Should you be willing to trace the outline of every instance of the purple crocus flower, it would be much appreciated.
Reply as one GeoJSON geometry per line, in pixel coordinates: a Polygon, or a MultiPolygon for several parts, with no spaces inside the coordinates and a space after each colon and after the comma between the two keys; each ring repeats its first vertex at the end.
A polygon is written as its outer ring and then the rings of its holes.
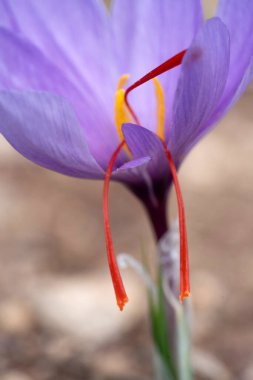
{"type": "Polygon", "coordinates": [[[0,0],[0,131],[14,148],[34,163],[63,174],[80,178],[104,179],[109,162],[113,156],[116,161],[111,174],[112,179],[122,182],[137,195],[146,207],[157,237],[161,237],[167,228],[165,209],[167,193],[173,178],[163,142],[172,158],[173,165],[178,169],[189,151],[212,127],[241,95],[253,76],[253,0],[219,0],[216,17],[204,22],[200,0],[148,0],[142,1],[114,0],[110,12],[105,7],[103,2],[98,0],[62,0],[59,7],[59,0],[0,0]],[[150,83],[145,84],[131,93],[129,101],[142,126],[136,125],[124,101],[124,86],[128,77],[122,75],[129,74],[128,85],[134,82],[152,69],[184,49],[188,49],[181,65],[150,83]],[[127,147],[113,154],[123,138],[127,147]],[[152,93],[155,84],[156,96],[152,93]]]}

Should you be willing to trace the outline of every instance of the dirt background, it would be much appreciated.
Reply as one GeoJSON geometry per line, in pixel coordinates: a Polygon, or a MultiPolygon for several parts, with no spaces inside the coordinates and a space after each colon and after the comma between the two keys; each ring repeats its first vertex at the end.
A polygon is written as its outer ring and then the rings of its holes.
{"type": "MultiPolygon", "coordinates": [[[[77,180],[49,172],[30,163],[20,156],[2,140],[0,140],[0,319],[0,380],[150,380],[152,376],[152,356],[144,288],[141,281],[129,269],[123,273],[131,302],[123,314],[116,309],[106,263],[101,206],[102,183],[77,180]]],[[[230,379],[253,380],[253,235],[252,231],[253,197],[253,87],[250,87],[245,95],[218,127],[193,150],[183,165],[180,176],[186,207],[190,250],[193,316],[194,365],[201,379],[230,379]]],[[[151,229],[139,202],[120,185],[112,184],[110,196],[112,228],[117,252],[128,252],[138,257],[140,253],[140,242],[144,241],[152,255],[155,251],[151,229]]],[[[172,195],[168,214],[175,216],[175,203],[172,195]]]]}

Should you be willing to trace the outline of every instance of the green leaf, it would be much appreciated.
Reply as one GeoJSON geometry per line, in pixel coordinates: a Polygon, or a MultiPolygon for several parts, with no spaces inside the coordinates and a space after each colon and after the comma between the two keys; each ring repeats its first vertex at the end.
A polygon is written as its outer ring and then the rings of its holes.
{"type": "Polygon", "coordinates": [[[176,367],[169,344],[168,340],[167,321],[164,302],[164,295],[162,285],[161,276],[159,276],[158,283],[158,296],[156,300],[149,299],[150,303],[150,307],[151,325],[153,337],[157,354],[160,356],[160,369],[163,374],[163,380],[178,380],[176,371],[176,367]],[[166,372],[166,378],[164,373],[164,372],[166,372]]]}

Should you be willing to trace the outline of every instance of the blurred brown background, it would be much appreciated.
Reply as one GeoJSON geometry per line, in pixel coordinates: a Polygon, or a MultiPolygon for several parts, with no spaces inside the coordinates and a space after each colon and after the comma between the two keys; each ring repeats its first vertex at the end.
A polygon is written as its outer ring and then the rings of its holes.
{"type": "MultiPolygon", "coordinates": [[[[0,380],[143,380],[152,378],[151,348],[144,288],[142,282],[128,269],[123,274],[131,302],[123,314],[117,311],[107,267],[102,224],[102,183],[72,179],[46,171],[30,163],[20,156],[1,139],[0,143],[0,244],[1,248],[0,291],[0,380]]],[[[186,205],[190,252],[194,325],[194,363],[201,379],[230,379],[253,380],[253,236],[252,232],[253,208],[253,87],[250,87],[237,105],[212,133],[207,136],[192,152],[183,165],[180,176],[186,205]]],[[[140,242],[144,241],[151,255],[155,252],[151,229],[139,203],[120,185],[112,184],[110,196],[112,229],[117,252],[128,252],[139,258],[140,252],[140,242]]],[[[172,195],[170,214],[175,217],[174,199],[172,195]]]]}

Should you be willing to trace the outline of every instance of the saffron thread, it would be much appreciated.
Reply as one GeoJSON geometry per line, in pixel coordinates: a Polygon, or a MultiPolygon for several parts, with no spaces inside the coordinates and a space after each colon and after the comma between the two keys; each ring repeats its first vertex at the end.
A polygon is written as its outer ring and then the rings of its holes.
{"type": "Polygon", "coordinates": [[[177,174],[176,168],[170,152],[164,140],[161,141],[163,145],[164,151],[168,160],[173,180],[176,193],[178,207],[179,223],[180,245],[180,303],[185,299],[183,298],[189,297],[190,293],[189,266],[187,236],[185,216],[185,212],[182,194],[181,191],[178,179],[177,174]]]}
{"type": "Polygon", "coordinates": [[[138,118],[129,103],[128,98],[129,93],[141,85],[158,76],[172,69],[181,64],[184,56],[187,50],[183,50],[176,55],[167,60],[157,67],[149,72],[126,89],[125,96],[125,102],[133,118],[137,124],[140,124],[138,118]]]}
{"type": "Polygon", "coordinates": [[[108,261],[110,272],[118,306],[121,312],[128,301],[128,299],[123,283],[117,263],[114,250],[111,231],[109,219],[109,202],[108,198],[109,190],[109,185],[112,171],[117,157],[119,153],[125,144],[125,141],[123,140],[114,152],[111,158],[108,166],[106,171],[104,183],[103,196],[103,210],[104,224],[105,236],[107,252],[108,261]]]}
{"type": "Polygon", "coordinates": [[[171,171],[176,193],[177,199],[179,218],[180,246],[180,302],[190,295],[189,268],[188,254],[187,235],[186,229],[184,205],[175,165],[170,152],[163,137],[164,131],[164,98],[161,85],[155,77],[181,64],[183,58],[187,50],[183,50],[138,80],[127,89],[124,94],[120,91],[122,86],[126,83],[129,75],[125,75],[120,78],[116,100],[116,107],[115,111],[116,117],[116,123],[121,141],[117,148],[112,155],[106,171],[104,183],[103,196],[103,210],[105,237],[106,243],[108,262],[117,302],[120,310],[122,311],[128,299],[120,273],[115,255],[109,219],[109,202],[108,200],[110,180],[114,165],[118,155],[126,143],[123,137],[120,124],[127,116],[123,109],[124,102],[134,121],[138,124],[140,124],[139,120],[128,101],[128,96],[131,91],[148,81],[153,79],[156,89],[156,93],[158,108],[158,128],[157,133],[161,140],[171,171]]]}

